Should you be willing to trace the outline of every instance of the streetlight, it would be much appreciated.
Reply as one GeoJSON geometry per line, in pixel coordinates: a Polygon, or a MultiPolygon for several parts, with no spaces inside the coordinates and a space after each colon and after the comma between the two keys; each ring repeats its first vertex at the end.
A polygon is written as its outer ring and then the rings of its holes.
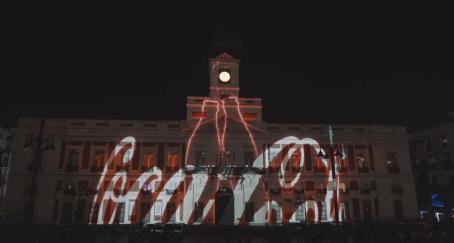
{"type": "MultiPolygon", "coordinates": [[[[335,162],[335,158],[343,156],[343,153],[337,149],[336,148],[333,143],[333,139],[334,135],[333,130],[331,125],[330,124],[328,133],[329,137],[330,143],[325,154],[322,153],[321,146],[318,155],[319,158],[329,159],[331,168],[331,173],[333,180],[333,189],[337,189],[336,173],[335,162]]],[[[338,205],[337,190],[334,190],[333,197],[335,213],[335,224],[338,225],[339,223],[339,210],[338,205]]]]}
{"type": "Polygon", "coordinates": [[[24,151],[31,149],[33,149],[34,154],[33,161],[29,168],[32,172],[32,178],[30,187],[26,191],[27,195],[26,200],[24,207],[24,217],[23,219],[25,223],[31,224],[33,221],[34,210],[35,202],[34,202],[36,194],[37,188],[37,181],[38,171],[41,170],[42,158],[43,152],[48,150],[55,149],[53,138],[49,137],[44,138],[43,134],[45,122],[45,118],[41,119],[39,134],[36,138],[33,132],[29,136],[29,138],[23,147],[24,151]]]}

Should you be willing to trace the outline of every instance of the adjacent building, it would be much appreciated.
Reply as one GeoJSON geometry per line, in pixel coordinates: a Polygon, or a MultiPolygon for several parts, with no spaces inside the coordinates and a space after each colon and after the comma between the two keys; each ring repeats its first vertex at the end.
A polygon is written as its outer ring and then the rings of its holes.
{"type": "Polygon", "coordinates": [[[12,139],[12,130],[0,126],[0,219],[2,219],[5,215],[4,211],[5,199],[7,184],[8,179],[9,167],[11,161],[12,139]]]}
{"type": "Polygon", "coordinates": [[[165,223],[239,225],[252,225],[333,222],[338,214],[339,221],[368,220],[418,217],[414,179],[411,166],[406,127],[377,125],[340,125],[291,123],[271,123],[263,121],[261,99],[240,97],[239,69],[240,61],[225,53],[209,60],[208,67],[210,80],[209,97],[187,97],[186,120],[172,121],[68,119],[19,119],[16,136],[17,145],[30,144],[37,136],[39,141],[47,141],[44,146],[27,151],[20,146],[16,146],[10,171],[7,204],[7,213],[12,214],[23,213],[27,196],[34,195],[35,207],[33,218],[35,223],[126,224],[150,224],[165,223]],[[36,183],[32,183],[33,171],[37,175],[36,183]],[[38,159],[35,154],[43,154],[38,159]]]}
{"type": "Polygon", "coordinates": [[[454,196],[453,192],[454,182],[454,166],[453,162],[454,150],[454,122],[451,121],[441,125],[411,133],[410,136],[410,144],[413,170],[416,177],[416,182],[418,202],[420,207],[421,213],[426,212],[432,214],[433,211],[450,214],[449,212],[450,208],[454,208],[454,196]]]}

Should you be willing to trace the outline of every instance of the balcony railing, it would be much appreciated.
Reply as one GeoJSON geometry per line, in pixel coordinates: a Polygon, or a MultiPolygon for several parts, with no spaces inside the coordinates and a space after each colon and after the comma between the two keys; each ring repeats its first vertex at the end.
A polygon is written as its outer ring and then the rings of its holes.
{"type": "Polygon", "coordinates": [[[316,191],[317,194],[324,194],[328,191],[327,190],[326,188],[320,189],[322,188],[317,188],[316,191]]]}
{"type": "Polygon", "coordinates": [[[400,173],[400,168],[397,166],[388,166],[388,172],[390,173],[397,174],[395,173],[400,173]]]}
{"type": "Polygon", "coordinates": [[[101,172],[104,168],[104,167],[96,165],[92,165],[90,168],[90,171],[93,172],[101,172]]]}
{"type": "Polygon", "coordinates": [[[31,163],[32,164],[28,164],[28,171],[30,171],[31,172],[36,170],[37,171],[41,171],[42,167],[42,165],[41,164],[37,164],[31,163]]]}
{"type": "Polygon", "coordinates": [[[369,173],[369,168],[367,167],[358,167],[358,173],[369,173]]]}
{"type": "Polygon", "coordinates": [[[348,188],[344,190],[342,190],[341,188],[340,193],[344,195],[348,195],[349,193],[349,189],[348,188]]]}
{"type": "Polygon", "coordinates": [[[325,167],[314,167],[314,172],[317,173],[325,173],[327,170],[327,168],[325,167]]]}
{"type": "Polygon", "coordinates": [[[347,167],[339,167],[338,169],[338,173],[347,173],[348,169],[347,171],[347,167]]]}
{"type": "Polygon", "coordinates": [[[281,190],[279,189],[270,189],[270,193],[274,195],[279,195],[281,192],[281,190]]]}
{"type": "Polygon", "coordinates": [[[361,188],[360,191],[362,194],[370,194],[372,190],[371,188],[361,188]]]}
{"type": "Polygon", "coordinates": [[[77,172],[78,170],[78,165],[74,164],[66,164],[65,167],[65,172],[77,172]]]}
{"type": "Polygon", "coordinates": [[[117,171],[121,170],[128,171],[129,170],[129,166],[125,165],[117,165],[116,168],[117,171]]]}
{"type": "Polygon", "coordinates": [[[174,172],[178,170],[178,167],[174,166],[166,166],[166,172],[174,172]]]}
{"type": "Polygon", "coordinates": [[[142,173],[143,172],[150,170],[150,169],[153,170],[153,166],[142,166],[141,169],[142,173]]]}

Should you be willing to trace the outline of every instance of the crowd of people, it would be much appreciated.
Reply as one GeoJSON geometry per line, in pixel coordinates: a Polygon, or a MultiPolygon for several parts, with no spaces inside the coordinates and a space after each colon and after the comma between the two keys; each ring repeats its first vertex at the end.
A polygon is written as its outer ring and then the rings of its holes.
{"type": "Polygon", "coordinates": [[[341,225],[325,224],[295,224],[283,226],[272,225],[266,226],[249,226],[245,227],[237,226],[222,226],[196,225],[192,226],[182,225],[150,225],[146,226],[132,225],[122,225],[116,226],[108,225],[102,226],[96,225],[76,225],[28,226],[7,224],[1,226],[3,242],[82,242],[86,243],[117,242],[192,242],[201,243],[205,242],[248,243],[258,242],[301,243],[338,243],[377,243],[384,242],[388,243],[399,242],[417,243],[430,242],[454,242],[454,223],[439,224],[409,221],[401,222],[392,221],[386,222],[353,222],[341,225]]]}

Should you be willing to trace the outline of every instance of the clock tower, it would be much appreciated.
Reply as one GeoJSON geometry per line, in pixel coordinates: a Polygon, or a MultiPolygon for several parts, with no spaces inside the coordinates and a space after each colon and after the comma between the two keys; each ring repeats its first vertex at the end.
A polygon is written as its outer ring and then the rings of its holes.
{"type": "Polygon", "coordinates": [[[230,96],[239,96],[239,66],[240,60],[234,58],[230,55],[225,52],[214,58],[209,58],[209,69],[210,91],[210,97],[216,99],[222,98],[230,96]]]}

